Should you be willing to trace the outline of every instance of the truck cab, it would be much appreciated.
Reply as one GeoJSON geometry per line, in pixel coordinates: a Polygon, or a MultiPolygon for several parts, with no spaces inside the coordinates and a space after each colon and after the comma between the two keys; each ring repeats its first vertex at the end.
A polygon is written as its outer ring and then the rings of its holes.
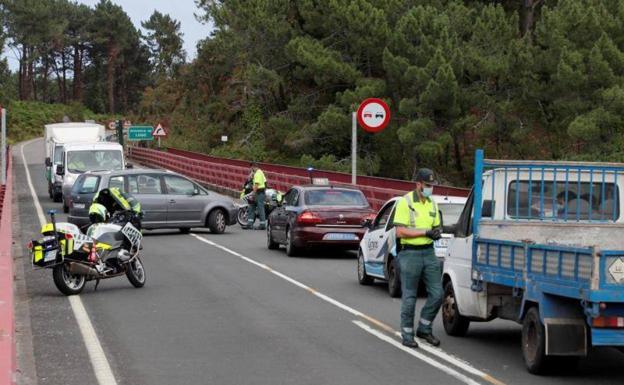
{"type": "Polygon", "coordinates": [[[88,171],[108,171],[121,170],[126,168],[123,151],[123,147],[119,143],[103,142],[97,142],[93,143],[75,143],[64,145],[62,151],[62,163],[56,166],[55,171],[56,175],[62,177],[62,182],[63,208],[65,213],[69,212],[69,207],[72,187],[78,176],[88,171]]]}
{"type": "Polygon", "coordinates": [[[554,358],[585,356],[590,346],[624,347],[624,239],[621,235],[624,229],[624,219],[621,214],[622,188],[624,184],[624,164],[580,162],[513,161],[484,160],[482,151],[477,151],[475,165],[475,184],[454,230],[454,237],[448,248],[443,275],[445,298],[442,310],[445,330],[450,335],[462,336],[467,332],[470,322],[481,322],[500,318],[522,323],[522,352],[528,370],[533,373],[542,373],[554,358]]]}

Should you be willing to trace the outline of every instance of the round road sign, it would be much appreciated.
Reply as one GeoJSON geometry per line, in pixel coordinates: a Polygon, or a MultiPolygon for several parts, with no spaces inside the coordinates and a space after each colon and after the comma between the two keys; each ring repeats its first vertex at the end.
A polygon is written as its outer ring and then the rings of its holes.
{"type": "Polygon", "coordinates": [[[383,100],[376,98],[369,98],[362,102],[358,109],[357,114],[358,123],[362,126],[365,131],[372,133],[377,133],[382,131],[388,124],[390,120],[390,110],[387,104],[383,100]]]}

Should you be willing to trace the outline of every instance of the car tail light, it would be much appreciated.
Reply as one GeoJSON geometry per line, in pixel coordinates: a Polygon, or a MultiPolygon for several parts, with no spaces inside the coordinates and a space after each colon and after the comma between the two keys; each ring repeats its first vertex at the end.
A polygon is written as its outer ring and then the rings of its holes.
{"type": "Polygon", "coordinates": [[[593,318],[592,323],[592,327],[603,328],[624,328],[624,317],[612,316],[601,316],[593,318]]]}
{"type": "Polygon", "coordinates": [[[307,224],[311,225],[318,224],[322,223],[322,218],[317,215],[316,213],[309,211],[303,211],[297,218],[297,223],[302,224],[307,224]]]}

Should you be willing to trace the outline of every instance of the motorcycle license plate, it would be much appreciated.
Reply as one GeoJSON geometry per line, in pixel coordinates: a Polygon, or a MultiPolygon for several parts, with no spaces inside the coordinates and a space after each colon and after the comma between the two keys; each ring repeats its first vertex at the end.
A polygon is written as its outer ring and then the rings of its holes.
{"type": "Polygon", "coordinates": [[[46,250],[44,257],[44,262],[48,262],[55,261],[58,254],[59,249],[55,249],[47,251],[46,250]]]}
{"type": "Polygon", "coordinates": [[[359,239],[356,234],[350,233],[328,233],[324,235],[323,240],[330,241],[358,241],[359,239]]]}

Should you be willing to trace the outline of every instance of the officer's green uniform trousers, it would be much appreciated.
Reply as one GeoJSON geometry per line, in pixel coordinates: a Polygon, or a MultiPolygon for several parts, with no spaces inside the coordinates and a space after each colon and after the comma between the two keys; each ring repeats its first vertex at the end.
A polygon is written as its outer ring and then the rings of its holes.
{"type": "Polygon", "coordinates": [[[399,252],[398,259],[399,264],[402,294],[401,315],[401,330],[403,338],[408,340],[414,337],[414,324],[415,308],[419,283],[422,277],[427,289],[427,300],[425,305],[421,311],[420,320],[418,324],[418,332],[426,334],[432,334],[432,323],[438,312],[442,303],[443,296],[441,280],[441,268],[440,263],[435,254],[434,247],[420,250],[404,249],[399,252]]]}

